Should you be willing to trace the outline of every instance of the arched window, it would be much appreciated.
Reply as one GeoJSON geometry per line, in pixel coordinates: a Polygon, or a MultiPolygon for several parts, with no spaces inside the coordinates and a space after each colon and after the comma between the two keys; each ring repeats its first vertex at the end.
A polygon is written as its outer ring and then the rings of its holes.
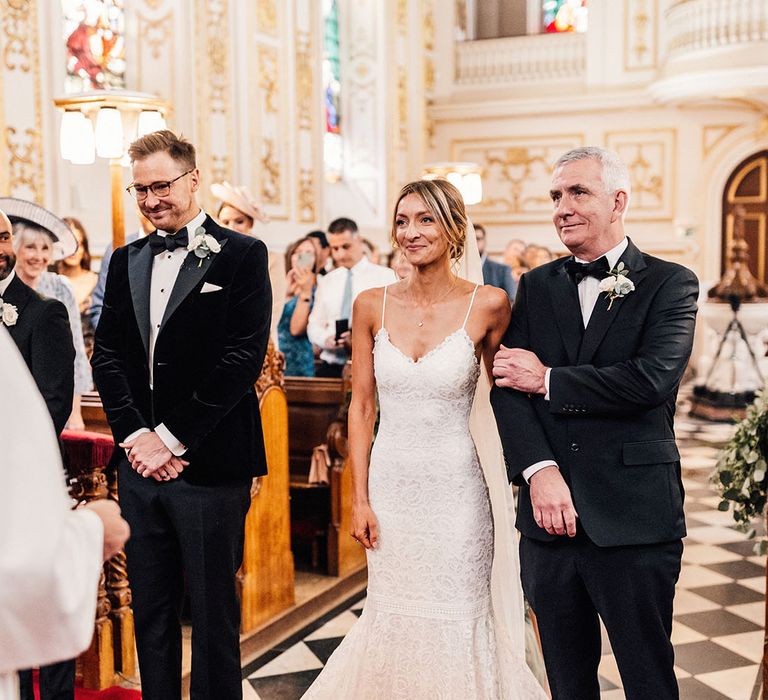
{"type": "Polygon", "coordinates": [[[588,0],[541,0],[542,31],[550,33],[573,32],[586,32],[588,22],[588,0]]]}
{"type": "Polygon", "coordinates": [[[69,93],[95,89],[125,88],[124,0],[61,0],[63,19],[63,37],[65,41],[67,74],[65,81],[65,92],[69,93]]]}
{"type": "Polygon", "coordinates": [[[324,169],[326,180],[337,181],[341,178],[343,170],[343,145],[341,111],[341,80],[338,13],[337,0],[323,0],[324,37],[322,71],[323,86],[324,132],[324,169]]]}

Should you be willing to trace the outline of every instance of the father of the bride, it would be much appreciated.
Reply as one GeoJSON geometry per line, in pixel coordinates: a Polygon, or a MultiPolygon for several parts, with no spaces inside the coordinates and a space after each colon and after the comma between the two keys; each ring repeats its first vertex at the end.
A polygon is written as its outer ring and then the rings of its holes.
{"type": "Polygon", "coordinates": [[[173,700],[181,697],[181,634],[179,618],[185,580],[191,601],[192,633],[191,699],[242,698],[239,634],[240,615],[234,579],[242,558],[245,517],[250,503],[249,487],[253,477],[267,473],[258,403],[253,387],[262,367],[269,334],[271,302],[266,247],[261,241],[220,227],[195,203],[200,181],[193,145],[166,130],[140,137],[129,148],[133,181],[129,188],[142,212],[158,231],[114,251],[109,268],[103,309],[95,340],[93,373],[115,440],[124,451],[118,467],[120,503],[133,535],[126,549],[132,589],[143,699],[173,700]]]}
{"type": "Polygon", "coordinates": [[[588,146],[565,153],[556,163],[550,193],[556,230],[573,257],[560,259],[525,274],[520,281],[511,326],[493,365],[496,384],[492,397],[511,479],[521,486],[517,526],[522,531],[521,561],[524,592],[537,616],[550,686],[555,700],[600,700],[597,671],[601,653],[600,617],[605,623],[628,700],[672,700],[678,698],[671,633],[673,601],[685,532],[680,464],[673,429],[676,394],[692,348],[698,286],[695,275],[684,267],[644,254],[625,236],[623,222],[630,194],[629,171],[614,153],[588,146]]]}

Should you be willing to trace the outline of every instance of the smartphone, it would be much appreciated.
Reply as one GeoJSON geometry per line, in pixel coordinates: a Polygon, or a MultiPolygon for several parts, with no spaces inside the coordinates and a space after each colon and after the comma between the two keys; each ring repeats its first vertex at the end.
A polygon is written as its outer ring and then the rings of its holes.
{"type": "Polygon", "coordinates": [[[296,266],[300,268],[308,269],[312,269],[314,265],[314,257],[313,253],[309,252],[303,252],[298,254],[296,261],[296,266]]]}
{"type": "Polygon", "coordinates": [[[340,339],[341,335],[348,331],[349,331],[349,319],[340,319],[335,321],[336,329],[335,337],[338,341],[340,339]]]}

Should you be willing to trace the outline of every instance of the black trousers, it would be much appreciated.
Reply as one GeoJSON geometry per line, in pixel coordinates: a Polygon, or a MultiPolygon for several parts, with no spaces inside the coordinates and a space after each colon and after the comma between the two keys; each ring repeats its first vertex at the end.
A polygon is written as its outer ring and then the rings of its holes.
{"type": "Polygon", "coordinates": [[[123,515],[131,526],[131,536],[126,546],[128,573],[132,590],[138,658],[144,700],[172,700],[181,698],[181,630],[180,617],[185,579],[191,603],[192,633],[192,664],[190,694],[192,700],[242,700],[242,687],[239,643],[240,607],[236,591],[236,574],[242,562],[245,518],[250,504],[250,482],[218,486],[201,486],[190,484],[179,478],[170,482],[160,482],[137,475],[125,459],[119,465],[119,497],[123,515]]]}
{"type": "Polygon", "coordinates": [[[619,670],[627,700],[678,700],[679,692],[674,670],[674,651],[670,640],[675,587],[681,567],[682,544],[680,540],[660,544],[602,548],[595,545],[579,527],[578,536],[549,543],[522,537],[520,546],[523,589],[538,621],[548,678],[554,700],[600,700],[597,670],[601,656],[601,636],[599,618],[603,620],[619,670]]]}
{"type": "MultiPolygon", "coordinates": [[[[75,670],[75,660],[73,659],[39,667],[39,676],[40,700],[74,700],[75,670]]],[[[20,700],[34,700],[34,696],[32,676],[32,670],[19,671],[20,700]]]]}
{"type": "Polygon", "coordinates": [[[341,378],[345,365],[341,364],[333,364],[325,362],[321,362],[315,366],[315,377],[326,378],[341,378]]]}

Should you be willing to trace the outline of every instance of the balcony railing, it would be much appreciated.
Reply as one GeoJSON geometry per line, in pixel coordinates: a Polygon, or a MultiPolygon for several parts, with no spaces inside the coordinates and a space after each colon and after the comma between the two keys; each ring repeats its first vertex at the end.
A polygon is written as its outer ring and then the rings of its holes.
{"type": "MultiPolygon", "coordinates": [[[[670,7],[666,14],[666,58],[668,62],[680,58],[722,47],[768,40],[768,2],[764,0],[684,0],[670,7]]],[[[764,61],[764,55],[759,60],[764,61]]]]}
{"type": "Polygon", "coordinates": [[[458,86],[478,87],[516,83],[536,83],[583,79],[585,75],[586,34],[548,34],[463,42],[457,44],[455,81],[458,86]]]}

